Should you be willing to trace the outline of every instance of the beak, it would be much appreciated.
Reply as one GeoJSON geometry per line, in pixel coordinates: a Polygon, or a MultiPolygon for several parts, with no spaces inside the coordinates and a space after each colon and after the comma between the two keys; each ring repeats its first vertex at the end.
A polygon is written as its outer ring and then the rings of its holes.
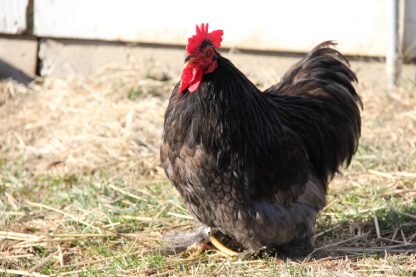
{"type": "Polygon", "coordinates": [[[184,67],[187,67],[189,65],[197,62],[197,60],[194,56],[193,58],[190,54],[190,56],[188,56],[185,58],[185,62],[184,67]]]}

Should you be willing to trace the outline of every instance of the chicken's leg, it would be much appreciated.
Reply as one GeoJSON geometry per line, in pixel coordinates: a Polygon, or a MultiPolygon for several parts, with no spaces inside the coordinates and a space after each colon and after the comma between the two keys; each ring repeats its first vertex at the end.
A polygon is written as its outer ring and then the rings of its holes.
{"type": "Polygon", "coordinates": [[[235,256],[239,255],[239,253],[229,248],[219,241],[215,235],[219,236],[218,235],[218,231],[216,234],[211,234],[211,228],[206,226],[202,226],[198,228],[193,230],[181,232],[171,232],[167,233],[163,236],[165,243],[171,248],[170,250],[176,253],[179,252],[193,253],[202,251],[203,250],[209,249],[208,242],[209,242],[219,251],[224,254],[228,256],[235,256]]]}
{"type": "Polygon", "coordinates": [[[194,252],[198,249],[202,250],[207,248],[207,244],[209,241],[209,237],[211,228],[204,225],[196,229],[188,231],[178,232],[175,231],[164,234],[163,239],[166,245],[174,252],[183,252],[185,251],[194,252]]]}

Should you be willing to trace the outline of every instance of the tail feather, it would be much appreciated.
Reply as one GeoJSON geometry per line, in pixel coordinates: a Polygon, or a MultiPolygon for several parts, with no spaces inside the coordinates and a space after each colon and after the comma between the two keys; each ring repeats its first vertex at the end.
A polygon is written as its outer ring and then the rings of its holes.
{"type": "Polygon", "coordinates": [[[330,40],[317,46],[302,60],[293,66],[284,76],[280,82],[264,92],[280,103],[282,117],[290,128],[296,131],[302,138],[306,146],[311,164],[316,174],[325,185],[345,161],[348,166],[357,149],[361,130],[360,106],[362,109],[362,102],[356,91],[353,83],[358,82],[356,75],[350,68],[348,60],[339,52],[331,47],[336,44],[330,40]]]}

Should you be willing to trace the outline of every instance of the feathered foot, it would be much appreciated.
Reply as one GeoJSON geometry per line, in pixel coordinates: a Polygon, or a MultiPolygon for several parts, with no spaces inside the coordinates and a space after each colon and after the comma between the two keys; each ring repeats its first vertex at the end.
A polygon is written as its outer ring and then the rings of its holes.
{"type": "Polygon", "coordinates": [[[164,234],[163,239],[166,245],[169,246],[164,250],[168,250],[167,252],[179,253],[181,252],[185,255],[189,256],[193,256],[198,254],[205,250],[209,250],[213,248],[208,243],[210,243],[220,252],[228,256],[240,256],[246,252],[239,252],[235,251],[224,245],[221,241],[231,242],[230,238],[224,236],[221,232],[217,231],[213,234],[211,234],[211,228],[206,226],[202,226],[198,228],[190,231],[178,232],[175,231],[164,234]]]}
{"type": "Polygon", "coordinates": [[[164,234],[163,237],[164,242],[167,247],[166,251],[167,250],[171,250],[168,252],[178,253],[183,252],[187,255],[194,255],[204,250],[209,249],[208,247],[210,228],[206,226],[202,226],[196,229],[188,231],[178,232],[175,231],[164,234]]]}

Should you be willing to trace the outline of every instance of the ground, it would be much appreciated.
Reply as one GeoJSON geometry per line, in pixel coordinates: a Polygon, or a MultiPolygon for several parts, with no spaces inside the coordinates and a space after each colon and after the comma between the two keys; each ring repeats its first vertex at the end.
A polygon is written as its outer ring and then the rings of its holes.
{"type": "MultiPolygon", "coordinates": [[[[0,83],[0,272],[8,276],[20,275],[101,276],[191,276],[223,275],[232,276],[356,276],[361,275],[384,276],[407,276],[416,274],[416,84],[406,78],[395,95],[388,96],[383,88],[384,80],[383,64],[376,62],[354,61],[353,68],[357,71],[360,81],[358,87],[364,101],[362,136],[358,152],[350,166],[334,179],[330,186],[328,204],[318,218],[315,240],[315,249],[306,257],[295,259],[280,257],[227,257],[215,251],[210,251],[188,255],[164,252],[160,236],[166,231],[185,230],[195,226],[173,186],[169,183],[159,165],[158,146],[162,130],[163,114],[172,88],[178,78],[182,60],[176,60],[172,67],[154,60],[141,63],[137,61],[121,65],[109,65],[86,77],[56,78],[49,77],[38,79],[26,87],[8,79],[0,83]]],[[[285,70],[296,58],[248,55],[229,53],[229,57],[260,86],[265,87],[278,80],[285,70]]]]}

